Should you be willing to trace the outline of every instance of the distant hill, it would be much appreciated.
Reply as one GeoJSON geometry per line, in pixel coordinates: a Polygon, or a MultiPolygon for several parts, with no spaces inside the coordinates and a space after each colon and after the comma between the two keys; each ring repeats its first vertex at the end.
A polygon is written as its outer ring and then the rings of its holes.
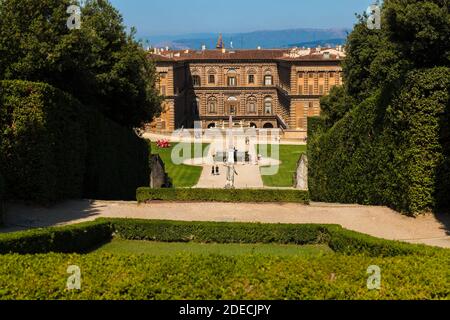
{"type": "MultiPolygon", "coordinates": [[[[247,33],[223,34],[223,37],[226,47],[231,48],[231,42],[234,49],[251,49],[260,46],[263,48],[283,48],[297,46],[297,47],[308,46],[315,46],[319,45],[324,46],[328,44],[334,46],[344,44],[347,34],[352,30],[339,28],[333,29],[321,29],[299,28],[301,29],[279,30],[273,31],[269,30],[265,31],[258,31],[247,33]]],[[[203,34],[194,34],[174,36],[163,36],[143,37],[154,47],[164,47],[168,46],[173,49],[200,49],[202,45],[206,45],[208,49],[215,48],[219,34],[203,34]]]]}

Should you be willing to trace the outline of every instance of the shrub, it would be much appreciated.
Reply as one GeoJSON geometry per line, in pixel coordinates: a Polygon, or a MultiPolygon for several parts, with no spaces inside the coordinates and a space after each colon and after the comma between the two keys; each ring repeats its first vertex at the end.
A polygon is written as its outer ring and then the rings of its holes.
{"type": "Polygon", "coordinates": [[[307,135],[308,133],[308,140],[310,141],[322,131],[325,127],[325,119],[321,117],[308,117],[307,122],[307,126],[308,130],[307,135]]]}
{"type": "Polygon", "coordinates": [[[26,200],[41,203],[47,203],[67,198],[81,198],[82,192],[86,139],[82,124],[79,120],[82,115],[81,106],[75,99],[46,84],[17,81],[2,81],[0,85],[0,125],[1,129],[0,161],[3,165],[2,171],[8,187],[8,197],[19,200],[26,200]]]}
{"type": "MultiPolygon", "coordinates": [[[[0,256],[0,299],[13,299],[126,300],[280,300],[306,300],[327,299],[331,300],[366,299],[413,299],[417,300],[436,299],[449,299],[450,293],[448,278],[448,260],[436,258],[412,256],[408,257],[376,258],[360,256],[345,256],[337,254],[328,254],[310,257],[286,257],[251,255],[232,257],[217,255],[199,255],[179,254],[175,256],[127,255],[116,255],[105,253],[97,253],[86,255],[73,255],[53,254],[26,256],[8,255],[0,256]],[[70,264],[80,266],[82,273],[82,290],[67,290],[67,268],[70,264]],[[367,290],[367,267],[376,264],[382,269],[381,290],[367,290]]],[[[168,311],[168,319],[177,318],[179,309],[168,311]]]]}
{"type": "Polygon", "coordinates": [[[3,216],[5,212],[4,198],[5,190],[5,186],[1,172],[0,173],[0,227],[3,223],[3,216]]]}
{"type": "Polygon", "coordinates": [[[0,234],[0,254],[14,253],[23,254],[31,254],[55,252],[64,253],[80,253],[85,252],[97,246],[110,240],[112,235],[111,226],[108,222],[100,221],[96,221],[70,226],[50,228],[38,229],[20,232],[0,234]]]}
{"type": "Polygon", "coordinates": [[[132,130],[123,128],[102,116],[99,112],[86,108],[69,95],[46,84],[20,81],[1,81],[0,87],[0,161],[8,192],[6,196],[11,199],[46,204],[65,199],[86,197],[91,198],[125,200],[134,199],[136,187],[148,184],[148,150],[146,141],[138,138],[132,130]]]}
{"type": "Polygon", "coordinates": [[[158,200],[165,201],[200,201],[223,202],[284,202],[305,203],[309,203],[309,193],[305,191],[295,190],[256,189],[235,190],[233,189],[154,189],[144,187],[137,189],[137,198],[138,202],[142,202],[158,200]]]}
{"type": "Polygon", "coordinates": [[[141,186],[150,184],[149,158],[148,141],[139,138],[133,130],[122,127],[110,120],[105,118],[99,112],[88,112],[88,129],[87,127],[88,145],[84,182],[84,188],[83,197],[91,199],[114,200],[135,200],[136,194],[136,189],[141,186]]]}
{"type": "Polygon", "coordinates": [[[444,117],[448,112],[450,81],[450,68],[434,68],[410,73],[401,91],[391,102],[387,102],[383,92],[379,90],[368,99],[352,110],[329,130],[323,132],[311,141],[308,147],[309,173],[311,200],[320,201],[384,205],[409,214],[415,214],[436,208],[436,193],[444,197],[444,190],[448,190],[448,181],[441,181],[436,177],[440,169],[442,177],[448,175],[442,143],[442,128],[446,127],[444,117]]]}
{"type": "Polygon", "coordinates": [[[192,222],[161,221],[110,219],[116,235],[122,238],[132,240],[144,240],[166,242],[189,242],[212,243],[268,243],[301,244],[324,243],[328,241],[328,232],[326,226],[318,225],[285,225],[281,224],[277,225],[265,224],[237,223],[192,222]]]}

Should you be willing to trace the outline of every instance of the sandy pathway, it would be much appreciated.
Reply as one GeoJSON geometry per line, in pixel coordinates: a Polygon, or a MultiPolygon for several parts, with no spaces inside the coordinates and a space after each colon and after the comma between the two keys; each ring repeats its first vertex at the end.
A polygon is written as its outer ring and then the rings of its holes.
{"type": "Polygon", "coordinates": [[[28,207],[21,205],[11,205],[5,218],[8,227],[2,231],[12,231],[27,228],[69,224],[93,220],[100,217],[110,217],[177,220],[186,221],[219,221],[242,222],[283,223],[317,223],[338,224],[348,229],[386,239],[397,240],[433,245],[450,248],[450,217],[445,215],[439,216],[428,215],[417,218],[410,218],[399,214],[394,211],[384,207],[322,204],[316,203],[309,206],[294,204],[250,204],[220,203],[172,203],[158,202],[140,205],[134,202],[115,202],[82,200],[66,202],[51,208],[42,208],[28,207]]]}

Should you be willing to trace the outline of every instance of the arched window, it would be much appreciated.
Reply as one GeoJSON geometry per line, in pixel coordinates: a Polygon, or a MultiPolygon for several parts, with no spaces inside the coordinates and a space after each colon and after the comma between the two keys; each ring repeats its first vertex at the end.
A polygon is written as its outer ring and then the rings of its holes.
{"type": "Polygon", "coordinates": [[[272,123],[265,123],[263,127],[265,129],[273,129],[274,127],[272,123]]]}
{"type": "Polygon", "coordinates": [[[247,113],[252,114],[256,114],[257,112],[257,101],[255,97],[249,97],[247,103],[247,113]]]}
{"type": "Polygon", "coordinates": [[[257,127],[258,126],[254,123],[250,123],[250,128],[255,128],[256,130],[257,127]]]}
{"type": "Polygon", "coordinates": [[[237,86],[237,73],[234,69],[230,69],[227,73],[227,84],[228,86],[233,87],[237,86]]]}
{"type": "Polygon", "coordinates": [[[192,79],[193,86],[197,87],[201,86],[201,80],[200,76],[196,75],[194,75],[193,74],[192,79]]]}
{"type": "Polygon", "coordinates": [[[210,98],[208,101],[208,113],[215,114],[217,113],[217,102],[216,98],[210,98]]]}
{"type": "Polygon", "coordinates": [[[273,84],[273,77],[271,71],[272,70],[266,70],[265,72],[264,81],[264,85],[267,86],[272,86],[273,84]]]}
{"type": "Polygon", "coordinates": [[[272,98],[270,97],[266,97],[264,101],[264,114],[267,115],[272,115],[273,113],[273,107],[272,98]]]}

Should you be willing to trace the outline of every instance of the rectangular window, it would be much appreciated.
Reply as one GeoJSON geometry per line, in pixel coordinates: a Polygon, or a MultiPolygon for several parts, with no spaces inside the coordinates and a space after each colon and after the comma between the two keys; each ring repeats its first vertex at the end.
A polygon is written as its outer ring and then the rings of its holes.
{"type": "Polygon", "coordinates": [[[269,76],[265,76],[265,86],[271,86],[273,84],[273,80],[272,76],[268,75],[269,76]]]}
{"type": "Polygon", "coordinates": [[[166,94],[166,86],[164,85],[162,86],[161,87],[161,94],[165,96],[166,94]]]}
{"type": "Polygon", "coordinates": [[[249,107],[249,113],[256,113],[256,104],[254,102],[250,102],[249,107]]]}
{"type": "Polygon", "coordinates": [[[309,90],[308,94],[313,95],[314,93],[313,87],[314,89],[313,85],[309,85],[309,90]]]}
{"type": "Polygon", "coordinates": [[[319,87],[319,94],[322,95],[324,94],[324,87],[325,86],[321,85],[319,87]]]}
{"type": "Polygon", "coordinates": [[[248,78],[248,83],[250,84],[254,84],[255,82],[255,76],[253,75],[249,75],[248,78]]]}
{"type": "Polygon", "coordinates": [[[330,73],[329,76],[330,78],[334,78],[334,73],[330,73]]]}
{"type": "Polygon", "coordinates": [[[214,84],[215,82],[215,76],[213,75],[209,75],[209,84],[214,84]]]}
{"type": "Polygon", "coordinates": [[[299,90],[299,94],[303,94],[303,87],[301,84],[298,89],[299,90]]]}
{"type": "Polygon", "coordinates": [[[216,106],[215,102],[210,102],[209,107],[209,113],[216,113],[216,106]]]}
{"type": "Polygon", "coordinates": [[[193,83],[193,85],[196,86],[201,86],[201,80],[200,76],[195,75],[192,77],[193,83]]]}
{"type": "Polygon", "coordinates": [[[323,72],[320,72],[319,74],[319,78],[324,78],[324,76],[323,72]]]}
{"type": "Polygon", "coordinates": [[[313,73],[309,73],[309,77],[310,79],[314,78],[314,74],[313,73]]]}
{"type": "Polygon", "coordinates": [[[237,84],[236,77],[228,77],[228,86],[236,86],[237,84]]]}
{"type": "Polygon", "coordinates": [[[299,78],[303,78],[303,73],[299,73],[298,76],[299,78]]]}

